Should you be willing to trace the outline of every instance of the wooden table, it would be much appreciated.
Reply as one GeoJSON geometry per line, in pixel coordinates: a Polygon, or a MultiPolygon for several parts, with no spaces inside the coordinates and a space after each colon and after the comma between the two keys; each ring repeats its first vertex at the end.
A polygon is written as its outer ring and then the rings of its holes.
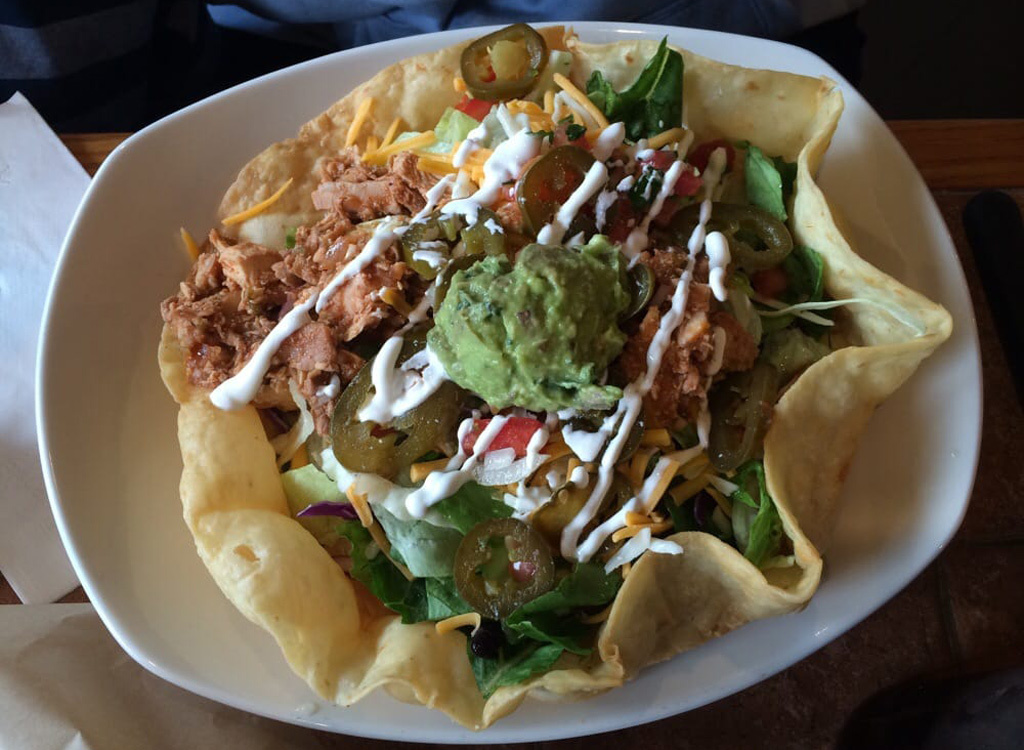
{"type": "MultiPolygon", "coordinates": [[[[923,677],[1024,665],[1024,639],[1019,632],[1024,620],[1024,475],[1024,417],[962,227],[961,212],[974,192],[991,187],[1006,190],[1024,207],[1024,120],[996,121],[902,121],[889,124],[925,177],[949,226],[966,273],[976,312],[982,351],[985,400],[981,461],[968,515],[952,544],[905,590],[862,623],[820,651],[778,675],[727,699],[673,718],[597,738],[564,741],[561,746],[594,749],[601,747],[696,748],[830,748],[856,706],[880,689],[923,677]]],[[[68,135],[62,139],[91,174],[126,134],[68,135]]],[[[396,743],[365,741],[309,731],[311,747],[393,747],[396,743]]],[[[0,576],[0,605],[19,602],[8,584],[0,576]]],[[[61,601],[87,601],[80,588],[61,601]]]]}

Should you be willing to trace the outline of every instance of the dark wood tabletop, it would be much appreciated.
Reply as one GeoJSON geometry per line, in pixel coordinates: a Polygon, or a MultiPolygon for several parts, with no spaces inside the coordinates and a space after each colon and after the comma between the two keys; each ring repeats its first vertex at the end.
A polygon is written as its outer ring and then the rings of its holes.
{"type": "MultiPolygon", "coordinates": [[[[982,353],[984,394],[983,435],[977,478],[967,515],[953,542],[906,589],[859,625],[808,658],[760,684],[708,706],[669,719],[594,738],[562,741],[561,748],[643,747],[652,750],[675,748],[832,748],[855,708],[884,688],[926,680],[1024,665],[1024,469],[1024,415],[960,219],[966,202],[980,189],[1004,189],[1024,208],[1024,120],[890,121],[890,126],[924,176],[947,222],[965,271],[976,314],[982,353]]],[[[64,142],[91,174],[127,134],[64,135],[64,142]]],[[[400,744],[356,739],[308,730],[310,748],[385,748],[400,744]]],[[[0,604],[17,604],[19,599],[0,576],[0,604]]],[[[88,601],[79,588],[61,601],[88,601]]]]}

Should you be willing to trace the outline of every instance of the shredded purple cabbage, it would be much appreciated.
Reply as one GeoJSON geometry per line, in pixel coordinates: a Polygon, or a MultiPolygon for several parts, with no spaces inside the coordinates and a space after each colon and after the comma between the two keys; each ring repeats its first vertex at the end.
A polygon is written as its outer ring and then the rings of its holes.
{"type": "Polygon", "coordinates": [[[697,526],[701,531],[705,531],[711,524],[711,517],[717,504],[713,497],[708,493],[702,490],[696,496],[694,502],[694,515],[697,526]]]}
{"type": "Polygon", "coordinates": [[[297,518],[308,517],[339,517],[348,520],[354,520],[358,518],[358,514],[352,505],[347,502],[322,501],[308,506],[296,514],[297,518]]]}

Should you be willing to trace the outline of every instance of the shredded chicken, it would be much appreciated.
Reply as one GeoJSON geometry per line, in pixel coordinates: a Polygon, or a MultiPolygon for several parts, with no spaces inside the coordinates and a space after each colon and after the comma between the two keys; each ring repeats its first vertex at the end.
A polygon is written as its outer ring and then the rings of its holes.
{"type": "Polygon", "coordinates": [[[422,209],[426,203],[424,193],[435,183],[437,178],[422,172],[416,166],[416,156],[410,152],[401,152],[393,157],[386,168],[362,164],[355,149],[347,149],[337,156],[325,160],[321,165],[322,182],[311,196],[316,209],[334,211],[353,221],[365,221],[391,215],[411,215],[422,209]]]}

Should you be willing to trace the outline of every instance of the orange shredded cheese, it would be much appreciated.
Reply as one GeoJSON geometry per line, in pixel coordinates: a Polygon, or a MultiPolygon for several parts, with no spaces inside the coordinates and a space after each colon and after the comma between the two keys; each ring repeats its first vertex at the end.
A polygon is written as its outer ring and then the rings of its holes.
{"type": "Polygon", "coordinates": [[[367,138],[365,150],[367,153],[374,151],[378,148],[378,139],[372,135],[367,138]]]}
{"type": "Polygon", "coordinates": [[[434,471],[443,470],[449,461],[448,457],[435,460],[417,463],[410,465],[410,480],[415,483],[421,481],[434,471]]]}
{"type": "Polygon", "coordinates": [[[441,176],[451,174],[455,174],[459,171],[451,164],[450,160],[445,160],[442,158],[435,158],[431,156],[419,156],[417,163],[417,167],[420,171],[441,176]]]}
{"type": "Polygon", "coordinates": [[[649,524],[653,521],[650,516],[644,514],[631,511],[627,511],[624,519],[627,526],[640,526],[649,524]]]}
{"type": "Polygon", "coordinates": [[[352,122],[347,132],[345,140],[345,148],[350,147],[355,144],[359,132],[367,118],[370,112],[374,102],[373,97],[367,97],[361,101],[358,106],[352,122]]]}
{"type": "Polygon", "coordinates": [[[643,482],[647,467],[651,458],[656,451],[652,448],[640,448],[633,456],[629,466],[628,475],[630,480],[633,485],[639,487],[643,482]]]}
{"type": "Polygon", "coordinates": [[[293,178],[289,178],[281,187],[268,198],[247,209],[227,217],[222,220],[222,225],[231,226],[243,222],[263,212],[277,201],[284,193],[293,182],[293,178]]]}
{"type": "Polygon", "coordinates": [[[555,93],[552,89],[545,92],[544,99],[544,103],[543,107],[544,111],[553,116],[555,111],[555,93]]]}
{"type": "Polygon", "coordinates": [[[374,519],[367,500],[367,495],[355,492],[355,484],[350,484],[346,492],[346,497],[353,506],[362,525],[368,529],[374,524],[374,519]]]}
{"type": "Polygon", "coordinates": [[[657,149],[667,144],[680,141],[685,137],[688,130],[683,127],[677,127],[666,130],[648,140],[648,148],[657,149]]]}
{"type": "Polygon", "coordinates": [[[392,122],[385,135],[380,147],[382,148],[390,146],[397,134],[402,121],[402,117],[396,117],[392,122]]]}
{"type": "Polygon", "coordinates": [[[482,618],[480,614],[475,612],[471,612],[454,616],[438,621],[435,625],[436,632],[443,635],[444,634],[465,626],[472,626],[474,631],[480,627],[482,618]]]}
{"type": "Polygon", "coordinates": [[[683,476],[687,479],[692,479],[703,473],[710,463],[706,454],[701,454],[687,463],[682,469],[683,476]]]}
{"type": "Polygon", "coordinates": [[[621,528],[612,534],[611,539],[613,543],[621,541],[632,537],[636,535],[646,528],[650,529],[652,534],[660,534],[673,528],[672,522],[663,522],[661,523],[649,523],[621,528]]]}
{"type": "Polygon", "coordinates": [[[191,235],[184,227],[180,227],[180,234],[186,250],[193,261],[197,259],[200,253],[199,248],[193,237],[191,235]]]}
{"type": "Polygon", "coordinates": [[[561,87],[566,93],[570,97],[580,104],[581,106],[600,128],[606,128],[609,124],[602,112],[590,101],[588,97],[575,86],[570,80],[560,73],[555,73],[553,77],[555,83],[561,87]]]}
{"type": "MultiPolygon", "coordinates": [[[[436,140],[435,133],[431,130],[390,144],[386,147],[382,147],[371,153],[363,154],[362,161],[383,166],[390,156],[405,150],[412,150],[431,145],[436,140]]],[[[444,156],[438,154],[432,156],[444,156]]]]}
{"type": "Polygon", "coordinates": [[[389,287],[384,289],[380,292],[380,299],[404,316],[408,317],[412,310],[408,302],[400,292],[394,288],[389,287]]]}
{"type": "Polygon", "coordinates": [[[466,84],[464,80],[461,76],[455,76],[453,79],[453,86],[454,90],[458,93],[464,93],[468,90],[466,84]]]}
{"type": "Polygon", "coordinates": [[[662,428],[650,429],[645,431],[642,436],[641,441],[641,446],[653,446],[665,448],[670,447],[672,444],[670,435],[667,429],[662,428]]]}
{"type": "Polygon", "coordinates": [[[707,474],[702,474],[673,488],[669,493],[678,506],[688,500],[707,486],[710,480],[707,474]]]}

